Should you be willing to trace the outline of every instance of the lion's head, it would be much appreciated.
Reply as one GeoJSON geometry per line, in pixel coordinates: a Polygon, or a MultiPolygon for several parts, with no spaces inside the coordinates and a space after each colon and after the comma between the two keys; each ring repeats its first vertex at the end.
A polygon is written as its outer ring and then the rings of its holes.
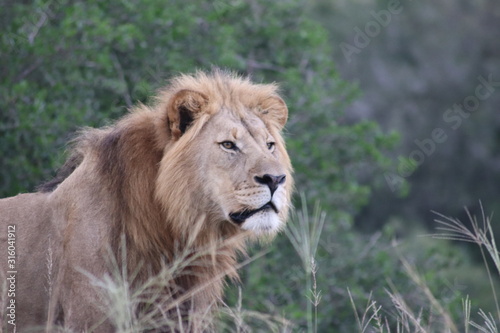
{"type": "Polygon", "coordinates": [[[253,84],[248,80],[223,72],[217,71],[210,75],[199,73],[194,76],[181,76],[160,97],[160,102],[167,111],[162,121],[168,125],[173,143],[166,146],[156,184],[156,198],[165,204],[164,210],[177,216],[170,216],[180,221],[191,221],[203,211],[212,223],[229,223],[244,230],[250,230],[257,234],[273,234],[283,226],[286,220],[290,204],[290,195],[293,184],[290,161],[281,135],[281,131],[287,119],[288,111],[285,103],[277,94],[275,85],[253,84]]]}

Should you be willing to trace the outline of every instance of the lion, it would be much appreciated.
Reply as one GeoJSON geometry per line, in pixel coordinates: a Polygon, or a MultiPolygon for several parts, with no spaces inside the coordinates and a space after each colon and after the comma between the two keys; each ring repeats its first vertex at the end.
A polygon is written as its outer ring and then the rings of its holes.
{"type": "MultiPolygon", "coordinates": [[[[293,184],[291,163],[281,134],[288,117],[288,109],[275,84],[257,84],[244,77],[219,69],[208,72],[199,71],[190,75],[183,74],[171,80],[168,86],[159,92],[151,105],[138,105],[113,125],[98,129],[84,128],[72,142],[69,157],[54,179],[41,186],[38,191],[0,200],[1,241],[0,260],[3,278],[11,278],[2,297],[3,310],[2,327],[8,327],[14,318],[18,333],[30,327],[44,327],[49,332],[59,325],[74,331],[113,332],[117,330],[113,316],[107,309],[106,296],[96,283],[113,276],[111,255],[120,272],[130,277],[130,287],[139,286],[157,275],[169,282],[152,287],[148,295],[154,295],[154,301],[145,300],[133,309],[137,313],[147,313],[153,309],[162,316],[177,322],[190,322],[183,331],[201,331],[202,325],[193,324],[198,314],[210,313],[221,302],[226,277],[237,279],[238,255],[244,253],[248,241],[272,237],[284,227],[289,212],[293,184]],[[185,255],[181,264],[176,266],[174,274],[162,274],[181,254],[185,255]],[[13,299],[15,306],[14,316],[8,306],[13,299]],[[7,256],[8,250],[14,250],[12,258],[7,256]],[[14,286],[14,296],[9,292],[9,286],[14,286]]],[[[175,329],[160,326],[150,327],[151,331],[171,331],[175,329]]]]}

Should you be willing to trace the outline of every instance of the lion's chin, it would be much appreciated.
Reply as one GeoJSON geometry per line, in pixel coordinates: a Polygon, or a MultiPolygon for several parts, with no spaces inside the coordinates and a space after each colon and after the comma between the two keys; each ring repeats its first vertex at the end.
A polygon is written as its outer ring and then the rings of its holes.
{"type": "Polygon", "coordinates": [[[246,220],[241,226],[242,229],[252,231],[257,235],[268,234],[273,234],[280,230],[281,224],[282,224],[277,214],[274,211],[266,210],[264,211],[260,211],[254,214],[246,220]]]}

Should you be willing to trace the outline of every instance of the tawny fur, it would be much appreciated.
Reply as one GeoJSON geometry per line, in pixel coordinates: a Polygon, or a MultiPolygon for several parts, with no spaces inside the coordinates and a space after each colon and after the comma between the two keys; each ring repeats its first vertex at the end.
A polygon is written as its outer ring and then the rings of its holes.
{"type": "MultiPolygon", "coordinates": [[[[287,119],[287,108],[274,85],[254,84],[233,74],[216,70],[209,74],[184,75],[172,80],[170,85],[160,92],[153,106],[139,105],[114,125],[106,128],[83,130],[74,141],[70,156],[57,177],[34,193],[0,200],[0,220],[2,227],[0,251],[6,253],[6,225],[16,225],[17,267],[17,291],[16,295],[18,332],[30,326],[60,324],[77,331],[96,329],[99,333],[116,330],[99,305],[104,296],[90,284],[88,274],[100,278],[110,273],[109,250],[118,259],[126,252],[126,262],[119,262],[134,278],[132,285],[139,285],[159,273],[183,252],[188,263],[173,275],[162,292],[166,297],[155,297],[163,312],[169,314],[185,310],[186,314],[205,313],[222,298],[225,275],[237,279],[237,254],[244,252],[247,239],[255,237],[255,232],[242,230],[242,226],[228,219],[228,212],[251,209],[234,198],[235,191],[263,192],[262,185],[254,183],[255,176],[266,174],[286,174],[286,182],[278,188],[279,202],[283,207],[277,214],[281,226],[269,231],[265,227],[258,234],[274,234],[286,221],[293,184],[291,176],[292,168],[280,133],[287,119]],[[222,151],[218,143],[228,137],[242,144],[241,152],[222,151]]],[[[7,264],[4,254],[0,259],[2,270],[7,264]]],[[[147,303],[136,308],[147,312],[147,303]]],[[[192,324],[188,330],[195,331],[200,328],[192,324]]],[[[1,301],[9,300],[4,293],[1,301]]],[[[8,318],[3,316],[3,328],[8,318]]]]}

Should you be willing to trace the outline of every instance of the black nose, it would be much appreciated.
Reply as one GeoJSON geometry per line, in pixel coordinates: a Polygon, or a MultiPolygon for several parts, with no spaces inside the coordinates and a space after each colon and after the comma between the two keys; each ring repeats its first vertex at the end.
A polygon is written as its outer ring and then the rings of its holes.
{"type": "Polygon", "coordinates": [[[279,175],[277,176],[268,174],[264,174],[262,177],[256,176],[254,178],[257,183],[261,184],[266,185],[270,188],[271,192],[271,196],[274,193],[279,185],[284,183],[286,179],[286,175],[279,175]]]}

